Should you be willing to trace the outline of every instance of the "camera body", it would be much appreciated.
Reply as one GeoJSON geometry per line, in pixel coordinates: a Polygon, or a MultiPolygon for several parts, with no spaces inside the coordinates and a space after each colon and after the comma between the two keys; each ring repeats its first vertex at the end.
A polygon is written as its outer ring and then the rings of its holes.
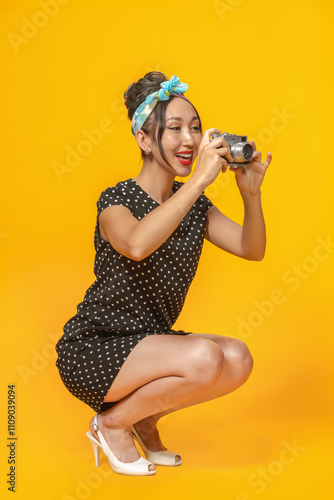
{"type": "Polygon", "coordinates": [[[228,134],[226,131],[222,134],[213,134],[210,142],[215,139],[219,137],[223,137],[226,141],[230,149],[230,153],[234,161],[230,162],[224,157],[223,157],[227,162],[228,166],[237,167],[241,167],[245,168],[251,164],[251,159],[253,155],[253,149],[251,145],[247,142],[247,136],[240,135],[234,134],[228,134]]]}

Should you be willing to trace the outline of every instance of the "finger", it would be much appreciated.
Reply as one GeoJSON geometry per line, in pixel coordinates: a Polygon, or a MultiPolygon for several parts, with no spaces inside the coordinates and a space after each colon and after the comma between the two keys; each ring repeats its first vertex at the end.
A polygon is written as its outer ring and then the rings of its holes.
{"type": "MultiPolygon", "coordinates": [[[[212,148],[216,148],[226,146],[224,147],[228,147],[228,145],[226,141],[222,135],[220,135],[220,136],[210,140],[209,143],[212,148]]],[[[212,134],[213,136],[215,132],[210,132],[210,137],[212,134]]],[[[209,129],[214,131],[218,129],[216,129],[209,129]]]]}
{"type": "Polygon", "coordinates": [[[240,167],[231,166],[229,167],[231,171],[235,173],[236,178],[237,178],[241,177],[242,173],[242,168],[240,167]]]}
{"type": "Polygon", "coordinates": [[[222,147],[223,143],[223,139],[222,137],[218,137],[214,139],[209,140],[208,147],[213,148],[211,149],[216,149],[222,147]]]}
{"type": "Polygon", "coordinates": [[[262,153],[259,151],[255,151],[253,152],[252,161],[254,160],[260,163],[261,163],[262,157],[262,153]]]}
{"type": "Polygon", "coordinates": [[[225,155],[229,162],[233,162],[234,160],[232,156],[231,155],[229,146],[227,146],[227,154],[225,155]]]}
{"type": "Polygon", "coordinates": [[[210,141],[210,136],[211,136],[216,133],[220,134],[221,132],[219,129],[215,128],[210,128],[212,129],[208,129],[203,133],[202,138],[202,143],[209,143],[210,141]]]}
{"type": "Polygon", "coordinates": [[[230,153],[229,147],[228,146],[226,147],[221,147],[217,148],[217,152],[221,157],[225,157],[227,161],[232,162],[234,161],[230,153]]]}
{"type": "Polygon", "coordinates": [[[267,157],[263,164],[266,167],[264,168],[268,168],[272,160],[272,154],[270,151],[267,155],[267,157]]]}
{"type": "Polygon", "coordinates": [[[227,159],[229,162],[233,162],[234,160],[232,156],[231,155],[230,148],[227,142],[224,137],[219,138],[221,139],[222,148],[223,148],[225,152],[224,155],[227,159]]]}
{"type": "Polygon", "coordinates": [[[212,140],[205,146],[208,148],[212,149],[216,149],[218,154],[221,156],[225,156],[226,158],[229,162],[233,162],[234,161],[230,153],[230,149],[227,143],[222,137],[218,137],[218,138],[212,140]]]}
{"type": "MultiPolygon", "coordinates": [[[[231,155],[229,146],[223,136],[221,136],[210,141],[207,140],[207,136],[205,134],[209,133],[211,135],[210,136],[218,130],[219,129],[210,129],[206,131],[205,130],[204,136],[203,134],[202,140],[204,144],[207,143],[209,148],[220,150],[217,152],[222,156],[226,156],[226,157],[229,162],[233,162],[234,160],[231,155]]],[[[217,132],[220,133],[220,131],[217,132]]]]}
{"type": "Polygon", "coordinates": [[[231,155],[231,151],[229,146],[226,141],[223,137],[217,137],[217,139],[212,139],[214,140],[210,141],[210,145],[212,145],[212,147],[217,149],[219,154],[222,156],[225,156],[228,161],[232,162],[234,161],[231,155]]]}
{"type": "Polygon", "coordinates": [[[252,147],[255,152],[256,150],[256,146],[254,141],[253,140],[249,140],[248,142],[252,147]]]}

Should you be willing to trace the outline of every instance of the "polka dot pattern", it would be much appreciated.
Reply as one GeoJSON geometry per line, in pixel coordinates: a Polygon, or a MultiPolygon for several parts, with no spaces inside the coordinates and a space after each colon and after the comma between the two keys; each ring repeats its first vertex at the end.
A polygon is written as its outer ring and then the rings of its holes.
{"type": "MultiPolygon", "coordinates": [[[[117,252],[112,245],[101,237],[99,230],[98,217],[105,208],[112,205],[126,206],[139,221],[159,205],[139,186],[135,180],[130,178],[104,190],[97,203],[97,218],[94,237],[95,254],[94,271],[96,279],[86,292],[83,301],[77,305],[77,313],[64,325],[64,334],[56,344],[57,358],[56,365],[65,386],[73,395],[99,412],[106,394],[123,363],[133,348],[147,335],[170,334],[185,335],[191,333],[181,330],[173,330],[172,327],[181,312],[188,290],[196,272],[203,245],[206,222],[206,212],[212,205],[211,201],[202,193],[171,235],[158,249],[141,261],[135,261],[117,252]]],[[[182,182],[174,181],[173,188],[174,193],[182,186],[182,182]]]]}

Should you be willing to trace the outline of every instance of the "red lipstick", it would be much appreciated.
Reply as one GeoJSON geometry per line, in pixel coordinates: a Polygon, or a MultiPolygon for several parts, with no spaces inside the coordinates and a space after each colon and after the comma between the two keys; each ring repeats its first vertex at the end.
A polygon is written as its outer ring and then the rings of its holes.
{"type": "Polygon", "coordinates": [[[190,165],[192,162],[193,155],[193,151],[182,151],[175,154],[180,163],[184,165],[190,165]]]}

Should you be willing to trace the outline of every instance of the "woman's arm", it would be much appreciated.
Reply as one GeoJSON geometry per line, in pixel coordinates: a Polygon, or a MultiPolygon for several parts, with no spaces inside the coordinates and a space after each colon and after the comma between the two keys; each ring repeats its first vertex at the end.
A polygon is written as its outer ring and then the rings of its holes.
{"type": "Polygon", "coordinates": [[[127,207],[114,205],[104,209],[99,216],[99,222],[101,230],[101,236],[105,237],[118,252],[134,260],[142,260],[159,248],[174,231],[197,199],[205,189],[217,176],[221,169],[225,171],[227,167],[227,163],[223,156],[227,157],[229,161],[233,161],[228,147],[221,147],[227,145],[223,138],[218,138],[210,142],[209,139],[212,134],[220,131],[216,129],[209,129],[203,135],[199,149],[199,153],[196,168],[189,180],[175,192],[173,196],[157,207],[139,221],[133,216],[127,207]]]}
{"type": "Polygon", "coordinates": [[[205,235],[206,239],[218,247],[230,253],[249,260],[262,260],[264,256],[266,243],[266,235],[261,203],[261,194],[244,198],[244,220],[242,226],[233,221],[220,212],[217,207],[213,206],[207,212],[207,223],[205,235]]]}
{"type": "Polygon", "coordinates": [[[243,226],[241,226],[230,219],[220,212],[217,207],[211,207],[207,213],[207,224],[205,236],[209,241],[220,248],[240,257],[250,260],[262,260],[264,256],[266,243],[266,234],[261,202],[261,187],[265,173],[272,160],[272,156],[269,152],[266,159],[261,165],[262,152],[256,151],[255,141],[248,141],[252,146],[254,151],[250,166],[246,168],[237,167],[232,169],[235,173],[236,181],[242,197],[244,205],[244,217],[243,226]]]}
{"type": "Polygon", "coordinates": [[[102,211],[99,217],[100,228],[102,229],[101,236],[105,234],[108,240],[117,251],[127,257],[138,261],[143,259],[152,253],[172,234],[204,189],[200,180],[193,176],[172,195],[173,196],[150,212],[139,221],[131,213],[129,209],[123,206],[114,205],[107,208],[102,211]]]}

